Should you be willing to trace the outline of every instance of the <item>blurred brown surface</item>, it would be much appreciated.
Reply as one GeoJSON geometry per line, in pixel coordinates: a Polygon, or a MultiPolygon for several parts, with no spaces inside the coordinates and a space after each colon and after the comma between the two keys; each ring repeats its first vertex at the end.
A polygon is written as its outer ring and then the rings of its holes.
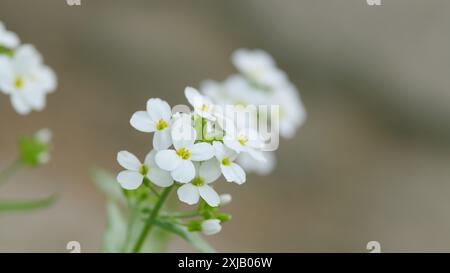
{"type": "MultiPolygon", "coordinates": [[[[17,116],[5,95],[0,95],[0,168],[16,157],[15,138],[43,127],[52,128],[55,136],[55,148],[51,164],[41,169],[24,172],[0,190],[0,198],[39,197],[58,191],[60,198],[55,207],[39,212],[0,216],[0,251],[64,252],[67,241],[80,241],[84,252],[99,251],[101,238],[105,225],[105,199],[94,187],[88,175],[95,165],[118,172],[115,154],[123,148],[143,156],[151,146],[149,136],[132,129],[128,121],[133,112],[143,108],[148,97],[160,97],[172,104],[185,103],[182,92],[186,85],[198,86],[199,81],[209,78],[221,80],[234,71],[229,59],[231,52],[239,47],[260,48],[269,51],[299,87],[309,115],[307,122],[295,138],[281,143],[276,171],[268,177],[251,176],[244,186],[221,184],[220,191],[233,193],[233,203],[225,209],[233,215],[233,220],[225,225],[223,232],[209,239],[219,251],[307,252],[348,251],[364,252],[367,241],[379,240],[383,251],[450,251],[450,41],[450,2],[445,0],[384,0],[382,7],[368,7],[364,0],[333,1],[323,0],[242,1],[234,0],[212,1],[128,1],[82,0],[82,7],[69,7],[62,1],[0,0],[0,19],[9,29],[18,33],[22,41],[34,44],[58,74],[59,90],[50,96],[46,110],[26,117],[17,116]]],[[[170,251],[192,251],[185,243],[175,239],[170,251]]]]}

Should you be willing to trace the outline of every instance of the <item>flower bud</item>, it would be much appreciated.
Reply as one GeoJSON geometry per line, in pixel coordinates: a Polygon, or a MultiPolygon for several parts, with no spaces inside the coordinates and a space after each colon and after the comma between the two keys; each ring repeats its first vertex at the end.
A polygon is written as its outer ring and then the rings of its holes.
{"type": "Polygon", "coordinates": [[[221,194],[220,197],[220,205],[223,206],[228,204],[231,203],[232,199],[232,196],[229,194],[221,194]]]}
{"type": "Polygon", "coordinates": [[[226,222],[230,220],[231,220],[231,216],[230,214],[222,213],[224,214],[217,215],[217,220],[218,218],[221,222],[222,223],[226,222]]]}
{"type": "Polygon", "coordinates": [[[221,228],[220,220],[216,219],[208,219],[210,220],[205,220],[201,225],[201,229],[203,233],[204,234],[210,236],[208,235],[213,235],[218,233],[221,231],[222,227],[221,228]]]}
{"type": "Polygon", "coordinates": [[[193,220],[191,222],[190,220],[187,224],[188,231],[192,231],[190,232],[197,231],[201,231],[202,229],[202,225],[199,221],[193,220]]]}
{"type": "Polygon", "coordinates": [[[47,129],[43,129],[39,131],[32,137],[22,137],[19,141],[19,147],[21,162],[28,166],[36,166],[40,165],[45,164],[50,160],[50,153],[51,131],[47,129]]]}

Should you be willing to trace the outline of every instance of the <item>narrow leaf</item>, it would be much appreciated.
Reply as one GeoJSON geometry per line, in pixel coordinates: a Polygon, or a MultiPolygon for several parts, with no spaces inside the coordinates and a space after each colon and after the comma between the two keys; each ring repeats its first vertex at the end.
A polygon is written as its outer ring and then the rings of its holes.
{"type": "Polygon", "coordinates": [[[52,196],[42,199],[26,201],[0,201],[0,213],[11,212],[19,212],[30,211],[32,210],[45,208],[50,206],[56,201],[57,197],[55,196],[52,196]]]}
{"type": "Polygon", "coordinates": [[[173,233],[179,236],[188,242],[193,247],[197,250],[204,253],[215,253],[216,251],[197,233],[193,232],[189,232],[186,227],[177,224],[169,221],[161,220],[154,220],[153,224],[163,229],[173,233]]]}
{"type": "Polygon", "coordinates": [[[100,191],[101,191],[105,194],[107,198],[118,202],[123,205],[127,202],[126,201],[121,188],[114,175],[109,172],[105,170],[99,169],[94,169],[91,176],[94,183],[100,191]]]}
{"type": "Polygon", "coordinates": [[[125,243],[127,231],[127,224],[126,219],[123,214],[119,207],[113,201],[108,201],[107,206],[107,228],[104,235],[103,241],[102,248],[104,252],[113,253],[121,252],[123,249],[125,243]]]}

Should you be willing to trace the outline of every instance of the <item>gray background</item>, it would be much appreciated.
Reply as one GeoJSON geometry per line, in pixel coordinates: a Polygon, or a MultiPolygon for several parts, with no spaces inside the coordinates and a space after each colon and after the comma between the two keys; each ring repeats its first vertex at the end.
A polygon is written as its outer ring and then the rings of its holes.
{"type": "MultiPolygon", "coordinates": [[[[234,202],[226,209],[235,218],[224,226],[223,232],[209,239],[219,251],[307,252],[348,251],[365,252],[366,242],[373,240],[381,241],[383,251],[450,251],[450,32],[450,2],[445,0],[384,0],[382,7],[368,7],[364,0],[333,1],[329,0],[119,1],[82,0],[82,7],[68,7],[63,0],[0,0],[0,19],[24,41],[35,44],[58,74],[59,86],[57,93],[50,95],[46,111],[25,117],[17,116],[5,95],[0,95],[0,167],[4,167],[16,157],[15,140],[18,135],[30,133],[42,127],[53,128],[55,136],[55,150],[51,164],[44,168],[23,172],[0,190],[0,198],[20,198],[44,196],[57,191],[61,198],[53,208],[33,213],[0,216],[0,251],[41,251],[64,252],[66,243],[73,240],[81,241],[83,251],[99,251],[106,218],[104,199],[91,183],[88,172],[96,165],[117,172],[120,168],[115,161],[116,152],[125,148],[143,157],[151,145],[149,136],[132,129],[128,121],[133,112],[143,108],[148,97],[160,97],[172,104],[185,103],[182,92],[186,85],[196,86],[205,78],[221,80],[235,71],[228,59],[232,51],[241,47],[265,49],[273,55],[282,68],[299,87],[309,115],[307,122],[294,139],[281,142],[276,172],[267,177],[251,176],[244,186],[222,184],[219,191],[234,194],[234,202]]],[[[173,240],[170,251],[191,251],[190,247],[179,240],[173,240]]]]}

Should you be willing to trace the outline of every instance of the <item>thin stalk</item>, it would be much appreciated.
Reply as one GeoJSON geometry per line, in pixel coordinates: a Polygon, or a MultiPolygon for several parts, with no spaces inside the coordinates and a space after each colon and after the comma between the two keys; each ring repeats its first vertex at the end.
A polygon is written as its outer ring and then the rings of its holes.
{"type": "Polygon", "coordinates": [[[197,211],[189,211],[187,212],[176,212],[162,215],[162,217],[173,218],[189,218],[199,216],[199,212],[197,211]]]}
{"type": "Polygon", "coordinates": [[[23,166],[19,160],[16,160],[11,164],[0,172],[0,185],[4,184],[5,183],[23,166]]]}
{"type": "Polygon", "coordinates": [[[133,252],[138,253],[141,249],[144,242],[152,228],[154,220],[157,218],[160,211],[169,194],[173,187],[174,186],[170,186],[170,187],[164,189],[164,190],[161,194],[158,201],[152,211],[149,217],[146,221],[144,226],[133,249],[133,252]]]}

